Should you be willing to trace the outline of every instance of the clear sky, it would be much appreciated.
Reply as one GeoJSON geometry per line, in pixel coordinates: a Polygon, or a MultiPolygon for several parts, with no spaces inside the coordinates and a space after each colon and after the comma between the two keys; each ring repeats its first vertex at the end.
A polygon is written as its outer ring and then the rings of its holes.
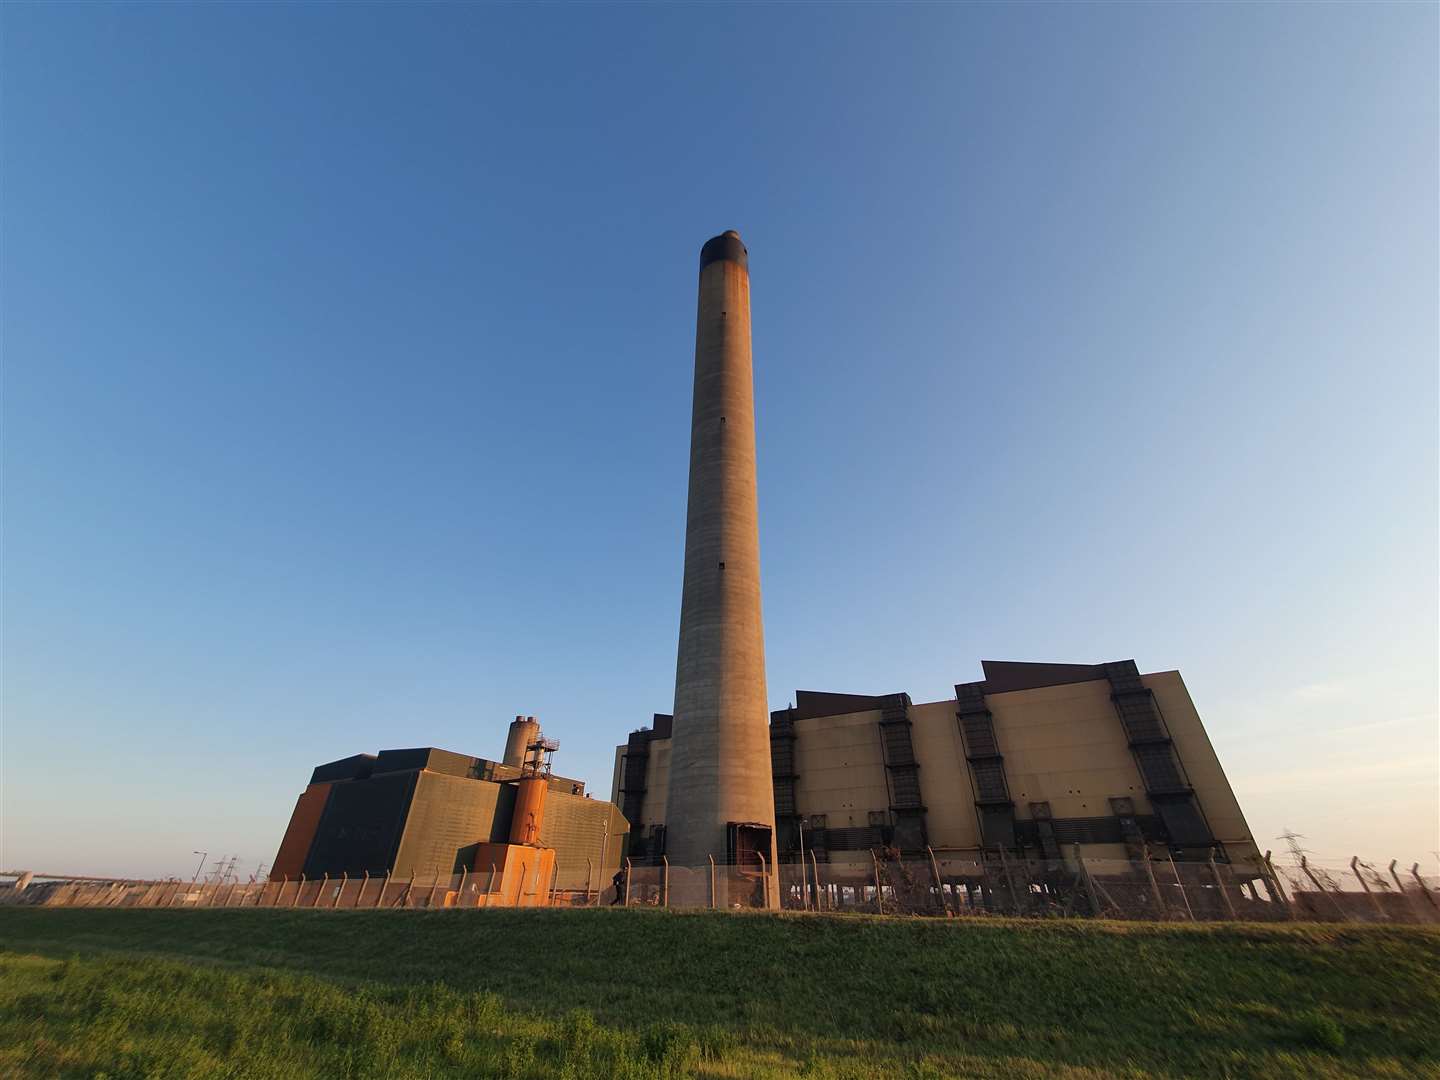
{"type": "Polygon", "coordinates": [[[796,688],[946,697],[987,658],[1089,662],[1135,657],[1144,670],[1181,670],[1262,847],[1289,826],[1324,856],[1429,861],[1440,846],[1440,738],[1437,734],[1437,8],[1434,4],[766,7],[10,4],[0,14],[4,384],[3,869],[189,875],[198,849],[268,863],[313,764],[357,752],[429,744],[494,758],[513,715],[532,712],[563,745],[555,764],[608,796],[613,745],[672,702],[681,577],[698,248],[708,236],[736,227],[751,251],[763,572],[771,705],[783,708],[796,688]]]}

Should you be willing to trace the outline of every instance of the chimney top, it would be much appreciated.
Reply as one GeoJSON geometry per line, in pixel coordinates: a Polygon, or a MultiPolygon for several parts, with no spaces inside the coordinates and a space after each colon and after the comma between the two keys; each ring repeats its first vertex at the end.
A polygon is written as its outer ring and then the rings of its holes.
{"type": "Polygon", "coordinates": [[[728,230],[723,233],[707,241],[702,248],[700,266],[702,271],[712,262],[731,260],[748,273],[748,251],[735,230],[728,230]]]}

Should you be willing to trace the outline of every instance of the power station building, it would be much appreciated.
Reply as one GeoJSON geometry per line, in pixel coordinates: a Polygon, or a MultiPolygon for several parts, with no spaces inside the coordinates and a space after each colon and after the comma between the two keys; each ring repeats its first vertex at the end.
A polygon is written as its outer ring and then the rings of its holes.
{"type": "MultiPolygon", "coordinates": [[[[984,680],[956,685],[956,697],[917,705],[905,692],[876,696],[799,691],[794,706],[771,713],[769,731],[778,854],[783,864],[805,854],[842,876],[847,866],[861,879],[870,873],[872,850],[889,848],[926,858],[932,851],[940,868],[995,857],[1068,860],[1078,845],[1086,859],[1137,860],[1160,850],[1180,861],[1217,859],[1264,875],[1257,846],[1178,671],[1141,674],[1133,661],[1092,665],[985,662],[984,680]]],[[[671,851],[668,793],[674,789],[672,717],[657,713],[651,727],[635,731],[615,753],[612,798],[630,823],[632,858],[655,859],[671,851]]]]}
{"type": "MultiPolygon", "coordinates": [[[[486,870],[494,856],[487,845],[507,845],[516,833],[516,808],[522,800],[527,750],[544,742],[534,717],[518,717],[511,725],[504,759],[498,762],[429,747],[360,754],[317,766],[297,802],[271,871],[271,880],[390,874],[395,878],[486,870]]],[[[628,826],[616,806],[587,796],[583,781],[546,774],[543,813],[536,830],[523,836],[526,845],[554,851],[554,869],[545,878],[559,891],[598,889],[603,866],[615,867],[623,857],[628,826]]]]}
{"type": "MultiPolygon", "coordinates": [[[[669,880],[672,865],[712,906],[779,906],[782,866],[810,864],[828,867],[828,882],[879,879],[878,858],[925,857],[941,890],[990,862],[1017,859],[1088,873],[1085,860],[1116,860],[1149,873],[1152,859],[1228,863],[1245,883],[1265,880],[1259,852],[1178,671],[1141,674],[1133,660],[1091,665],[983,662],[983,679],[955,685],[955,697],[916,705],[908,694],[865,695],[800,691],[789,709],[768,710],[761,599],[748,249],[732,230],[706,241],[700,252],[684,566],[673,708],[615,750],[611,803],[587,798],[582,782],[551,775],[534,718],[517,717],[500,763],[428,747],[358,755],[317,766],[296,805],[272,877],[445,874],[518,860],[524,875],[552,877],[555,889],[591,892],[622,865],[659,863],[666,903],[687,891],[669,880]]],[[[988,870],[978,885],[988,896],[988,870]]]]}

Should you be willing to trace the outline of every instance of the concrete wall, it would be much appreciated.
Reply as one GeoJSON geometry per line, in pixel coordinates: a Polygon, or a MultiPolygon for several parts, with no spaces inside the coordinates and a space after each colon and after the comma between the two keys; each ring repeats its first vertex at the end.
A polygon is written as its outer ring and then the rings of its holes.
{"type": "Polygon", "coordinates": [[[1145,788],[1110,699],[1111,690],[1108,681],[1094,681],[987,696],[1018,819],[1030,820],[1029,802],[1049,801],[1053,816],[1060,818],[1110,816],[1109,797],[1133,797],[1138,815],[1151,812],[1144,796],[1145,788]]]}
{"type": "MultiPolygon", "coordinates": [[[[1017,821],[1032,820],[1030,803],[1049,802],[1053,819],[1112,817],[1111,797],[1129,797],[1139,817],[1152,814],[1145,786],[1112,701],[1109,681],[1097,680],[987,695],[1017,821]]],[[[822,814],[827,829],[868,827],[871,812],[887,813],[890,802],[879,731],[880,709],[795,720],[796,809],[807,821],[822,814]]],[[[955,699],[910,706],[911,738],[918,762],[928,839],[938,853],[971,859],[981,846],[973,784],[956,718],[955,699]]],[[[1215,837],[1235,860],[1253,860],[1259,855],[1237,801],[1178,671],[1143,675],[1164,717],[1178,756],[1215,837]]],[[[664,786],[667,739],[650,743],[650,777],[642,817],[647,826],[665,821],[664,786]]],[[[1085,844],[1086,858],[1126,859],[1124,844],[1085,844]]],[[[868,851],[831,850],[830,863],[869,863],[868,851]]]]}

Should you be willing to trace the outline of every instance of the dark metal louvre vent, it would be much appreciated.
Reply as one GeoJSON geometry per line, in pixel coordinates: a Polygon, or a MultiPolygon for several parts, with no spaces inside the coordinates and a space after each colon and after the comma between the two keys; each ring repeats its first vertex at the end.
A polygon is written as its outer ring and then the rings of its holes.
{"type": "Polygon", "coordinates": [[[1003,760],[994,731],[993,715],[985,704],[984,682],[956,684],[958,724],[965,755],[971,771],[982,842],[985,847],[1014,847],[1016,838],[1014,806],[1008,789],[1003,760]]]}
{"type": "Polygon", "coordinates": [[[1167,725],[1151,690],[1144,685],[1136,664],[1130,660],[1103,664],[1111,689],[1111,698],[1151,802],[1171,844],[1191,846],[1211,846],[1213,838],[1173,744],[1167,725]]]}

